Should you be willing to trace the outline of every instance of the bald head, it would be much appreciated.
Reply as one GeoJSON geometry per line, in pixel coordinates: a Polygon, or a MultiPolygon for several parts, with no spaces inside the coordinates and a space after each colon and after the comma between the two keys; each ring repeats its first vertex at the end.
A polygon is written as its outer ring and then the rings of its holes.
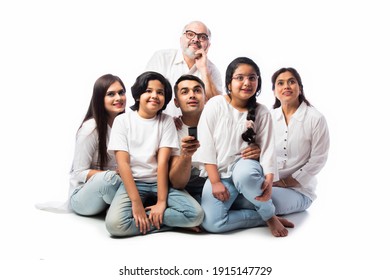
{"type": "Polygon", "coordinates": [[[205,30],[201,33],[206,33],[209,37],[210,39],[211,37],[211,32],[210,30],[203,22],[199,21],[193,21],[184,26],[183,30],[183,34],[186,30],[194,30],[192,31],[199,30],[205,30]]]}

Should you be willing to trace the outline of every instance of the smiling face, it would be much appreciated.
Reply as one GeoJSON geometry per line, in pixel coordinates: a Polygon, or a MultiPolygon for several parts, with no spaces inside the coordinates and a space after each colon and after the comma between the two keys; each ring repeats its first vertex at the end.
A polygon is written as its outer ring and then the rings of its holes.
{"type": "Polygon", "coordinates": [[[121,84],[117,81],[115,81],[108,89],[106,92],[104,99],[104,103],[105,109],[109,115],[109,119],[114,119],[118,114],[123,112],[125,110],[126,102],[126,97],[125,92],[121,84]]]}
{"type": "Polygon", "coordinates": [[[231,82],[228,86],[233,102],[238,103],[245,103],[251,97],[256,93],[258,85],[258,78],[257,74],[255,70],[251,65],[245,64],[240,64],[235,70],[233,74],[231,82]]]}
{"type": "Polygon", "coordinates": [[[287,71],[282,73],[276,78],[276,79],[274,91],[275,97],[280,101],[282,105],[285,104],[293,105],[295,106],[299,106],[299,96],[301,93],[299,85],[297,80],[291,72],[287,71]]]}
{"type": "Polygon", "coordinates": [[[156,80],[149,80],[147,88],[145,92],[141,94],[139,102],[140,102],[138,112],[141,117],[146,118],[151,118],[155,117],[159,110],[164,106],[165,100],[165,96],[164,85],[160,81],[156,80]]]}

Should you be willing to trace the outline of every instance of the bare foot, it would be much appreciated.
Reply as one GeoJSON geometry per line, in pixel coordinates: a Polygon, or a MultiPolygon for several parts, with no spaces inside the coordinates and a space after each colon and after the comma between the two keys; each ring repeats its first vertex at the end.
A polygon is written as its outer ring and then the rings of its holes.
{"type": "Polygon", "coordinates": [[[284,223],[288,224],[289,227],[293,226],[293,224],[287,220],[283,218],[280,218],[276,216],[273,216],[267,221],[266,222],[271,231],[272,234],[276,237],[284,237],[288,235],[288,231],[285,227],[284,223]]]}
{"type": "Polygon", "coordinates": [[[290,228],[294,228],[294,224],[286,219],[285,218],[277,217],[280,222],[281,222],[283,226],[290,228]]]}
{"type": "Polygon", "coordinates": [[[194,226],[196,227],[191,227],[181,228],[182,230],[187,231],[193,232],[196,233],[201,233],[202,231],[201,227],[199,226],[194,226]]]}
{"type": "Polygon", "coordinates": [[[201,233],[202,231],[201,227],[200,226],[197,226],[189,228],[189,230],[194,232],[197,233],[201,233]]]}

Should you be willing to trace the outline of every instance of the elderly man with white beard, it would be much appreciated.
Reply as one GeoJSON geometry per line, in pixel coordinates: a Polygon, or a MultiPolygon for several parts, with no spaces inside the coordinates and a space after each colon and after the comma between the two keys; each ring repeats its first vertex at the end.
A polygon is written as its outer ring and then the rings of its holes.
{"type": "MultiPolygon", "coordinates": [[[[145,69],[149,71],[155,71],[160,73],[168,79],[172,85],[177,81],[180,76],[187,74],[193,75],[199,77],[205,85],[205,93],[206,101],[211,98],[222,93],[222,80],[220,72],[214,64],[208,59],[207,55],[211,42],[211,33],[208,27],[203,23],[199,21],[194,21],[187,24],[183,29],[180,39],[181,49],[167,49],[156,51],[149,61],[145,69]]],[[[171,101],[164,112],[174,117],[181,116],[181,111],[171,101]]]]}

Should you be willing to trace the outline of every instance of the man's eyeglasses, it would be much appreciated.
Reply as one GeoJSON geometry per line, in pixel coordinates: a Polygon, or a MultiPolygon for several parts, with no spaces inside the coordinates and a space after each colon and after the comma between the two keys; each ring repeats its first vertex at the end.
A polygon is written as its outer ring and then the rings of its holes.
{"type": "Polygon", "coordinates": [[[233,76],[232,78],[240,82],[243,82],[246,78],[250,81],[248,82],[254,82],[258,80],[258,76],[256,75],[247,75],[249,76],[243,75],[235,75],[237,76],[233,76]]]}
{"type": "Polygon", "coordinates": [[[182,34],[185,34],[187,38],[191,40],[192,39],[196,36],[197,36],[198,40],[202,42],[205,41],[209,40],[209,36],[207,34],[203,33],[197,33],[193,31],[189,30],[187,30],[182,34]]]}

